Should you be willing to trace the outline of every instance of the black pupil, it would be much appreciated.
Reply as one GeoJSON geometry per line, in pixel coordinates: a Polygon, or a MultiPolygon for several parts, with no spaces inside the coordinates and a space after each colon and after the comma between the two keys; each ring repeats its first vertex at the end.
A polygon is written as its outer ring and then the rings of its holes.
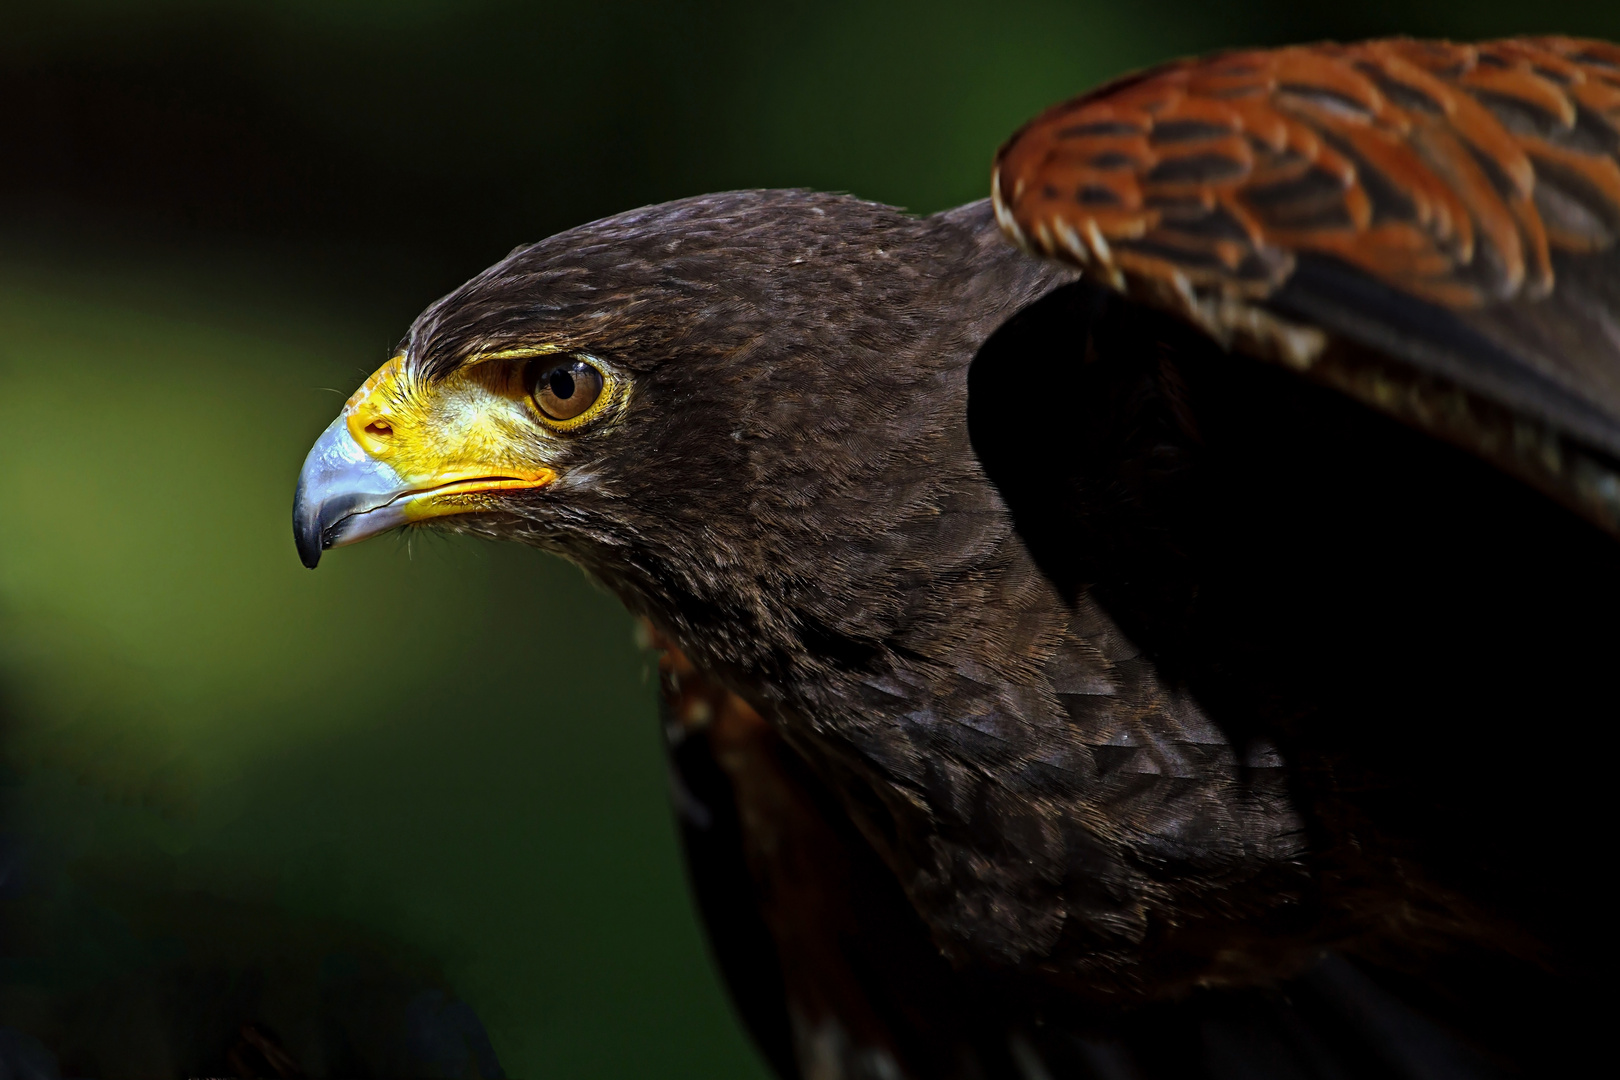
{"type": "Polygon", "coordinates": [[[548,380],[551,392],[560,401],[565,401],[572,397],[576,388],[575,379],[571,371],[566,368],[558,368],[551,373],[548,380]]]}

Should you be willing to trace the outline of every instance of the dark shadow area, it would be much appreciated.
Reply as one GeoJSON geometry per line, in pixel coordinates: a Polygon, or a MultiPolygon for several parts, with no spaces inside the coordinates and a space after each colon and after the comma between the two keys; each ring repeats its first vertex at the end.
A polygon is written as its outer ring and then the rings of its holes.
{"type": "Polygon", "coordinates": [[[1598,872],[1588,838],[1606,799],[1596,723],[1608,708],[1620,577],[1608,537],[1487,464],[1280,369],[1226,353],[1182,324],[1082,283],[1050,295],[1015,318],[982,349],[970,374],[970,424],[975,446],[1043,569],[1067,593],[1088,588],[1163,671],[1190,688],[1238,746],[1276,745],[1309,829],[1321,917],[1431,1013],[1524,1061],[1594,1019],[1592,928],[1600,923],[1598,872]],[[1358,945],[1364,927],[1388,919],[1392,928],[1358,945]]]}
{"type": "Polygon", "coordinates": [[[0,1008],[19,1047],[25,1032],[38,1058],[30,1071],[16,1046],[0,1059],[8,1075],[34,1078],[138,1076],[471,1076],[492,1078],[504,1075],[483,1023],[467,1003],[457,1000],[437,962],[410,945],[350,921],[295,916],[269,892],[254,898],[221,896],[238,888],[180,887],[153,870],[156,853],[133,854],[125,866],[79,862],[64,877],[8,849],[8,882],[0,907],[6,979],[0,990],[0,1008]]]}

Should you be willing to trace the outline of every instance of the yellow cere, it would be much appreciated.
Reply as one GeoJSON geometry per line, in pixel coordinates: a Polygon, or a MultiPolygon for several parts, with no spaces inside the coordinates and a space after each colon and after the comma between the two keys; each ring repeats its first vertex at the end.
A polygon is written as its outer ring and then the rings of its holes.
{"type": "Polygon", "coordinates": [[[367,379],[344,406],[345,423],[351,436],[367,454],[391,467],[405,483],[421,494],[404,505],[408,518],[416,520],[472,509],[468,499],[444,499],[488,491],[543,487],[556,479],[556,473],[535,460],[544,453],[544,431],[538,427],[523,384],[521,366],[503,363],[468,364],[442,381],[429,385],[410,376],[402,357],[395,357],[367,379]]]}

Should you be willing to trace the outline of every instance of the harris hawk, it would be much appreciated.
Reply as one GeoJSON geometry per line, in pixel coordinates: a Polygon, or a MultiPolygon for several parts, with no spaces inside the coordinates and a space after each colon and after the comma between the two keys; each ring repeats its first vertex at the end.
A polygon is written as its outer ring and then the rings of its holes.
{"type": "Polygon", "coordinates": [[[794,190],[730,192],[637,209],[522,247],[428,308],[309,452],[293,520],[302,561],[398,526],[422,524],[543,547],[583,566],[647,623],[662,659],[665,732],[694,891],[743,1021],[782,1077],[1467,1077],[1571,1072],[1600,1039],[1606,915],[1600,871],[1620,585],[1620,47],[1541,37],[1472,45],[1398,40],[1227,53],[1138,73],[1047,111],[997,154],[991,199],[921,218],[849,197],[794,190]]]}

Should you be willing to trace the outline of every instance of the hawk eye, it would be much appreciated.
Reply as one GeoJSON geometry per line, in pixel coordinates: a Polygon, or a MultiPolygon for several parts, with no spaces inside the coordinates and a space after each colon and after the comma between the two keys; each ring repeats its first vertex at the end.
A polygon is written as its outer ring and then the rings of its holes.
{"type": "Polygon", "coordinates": [[[527,373],[528,390],[536,405],[547,418],[561,422],[572,420],[581,416],[595,404],[603,391],[604,379],[600,370],[583,359],[572,359],[558,363],[554,357],[530,362],[527,373]]]}

